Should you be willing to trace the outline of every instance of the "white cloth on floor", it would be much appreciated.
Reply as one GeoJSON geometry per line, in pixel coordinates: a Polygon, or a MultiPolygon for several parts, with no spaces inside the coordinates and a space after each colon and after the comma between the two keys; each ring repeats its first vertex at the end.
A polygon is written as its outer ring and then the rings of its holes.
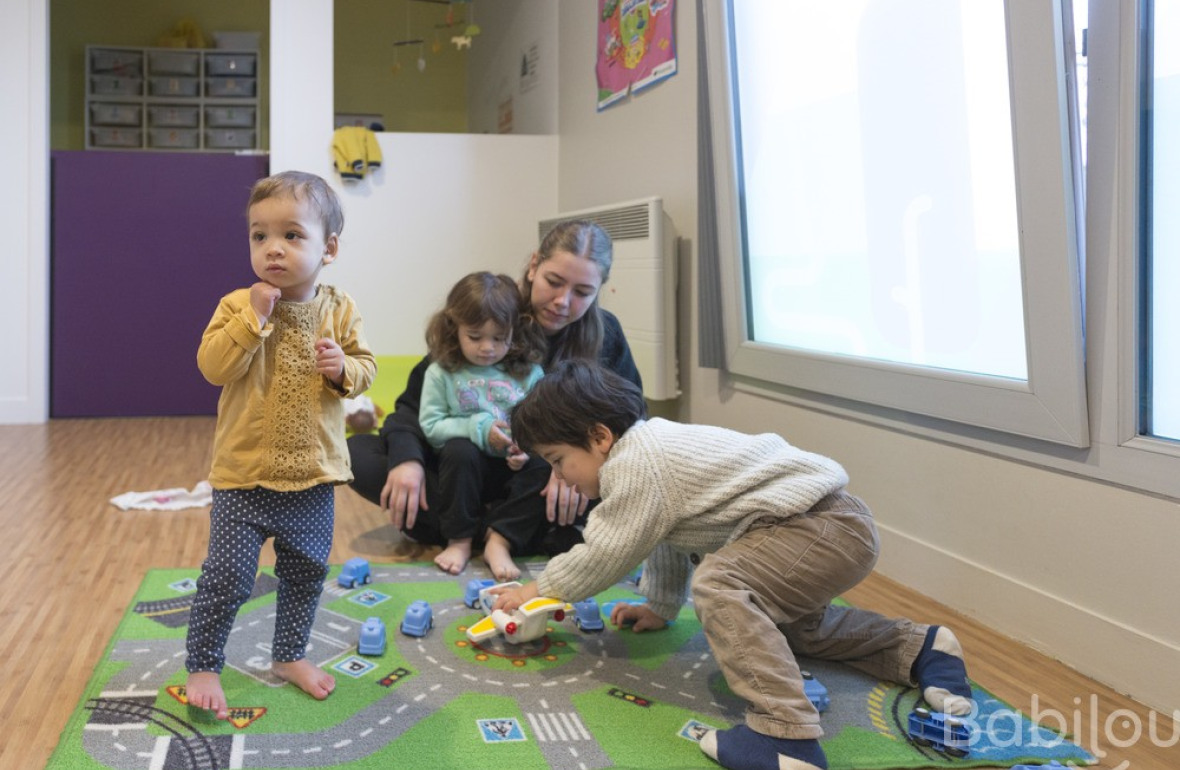
{"type": "Polygon", "coordinates": [[[111,498],[110,502],[122,510],[138,509],[143,510],[177,510],[207,506],[212,503],[212,488],[208,481],[201,481],[191,490],[176,488],[142,492],[128,492],[111,498]]]}

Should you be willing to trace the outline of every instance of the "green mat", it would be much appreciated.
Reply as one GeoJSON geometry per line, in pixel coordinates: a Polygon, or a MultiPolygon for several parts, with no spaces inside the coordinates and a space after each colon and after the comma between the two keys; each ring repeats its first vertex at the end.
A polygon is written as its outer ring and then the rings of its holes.
{"type": "MultiPolygon", "coordinates": [[[[694,742],[702,726],[724,727],[740,722],[743,705],[733,697],[715,666],[691,607],[666,631],[642,634],[580,631],[568,616],[538,640],[514,647],[499,640],[472,646],[463,630],[482,616],[462,601],[467,580],[488,576],[473,564],[460,578],[443,575],[431,564],[372,565],[372,584],[342,589],[333,577],[326,585],[307,657],[336,677],[337,690],[321,703],[274,678],[268,670],[276,579],[264,569],[231,634],[223,682],[232,712],[228,723],[183,705],[184,639],[197,570],[150,570],[95,671],[48,765],[51,770],[174,768],[488,768],[586,770],[597,768],[715,768],[694,742]],[[381,656],[360,656],[355,648],[362,622],[373,615],[386,621],[388,646],[381,656]],[[434,625],[422,639],[403,635],[398,629],[405,609],[416,598],[431,604],[434,625]]],[[[982,711],[968,720],[976,728],[967,759],[955,759],[907,738],[907,717],[917,701],[917,691],[873,680],[839,664],[807,660],[808,669],[826,686],[832,703],[821,717],[831,770],[943,767],[1009,766],[1019,761],[1093,763],[1090,754],[1053,732],[1035,726],[982,689],[975,690],[982,711]]],[[[633,583],[624,582],[598,596],[599,602],[635,598],[633,583]]],[[[544,563],[527,563],[525,569],[537,573],[544,563]]]]}

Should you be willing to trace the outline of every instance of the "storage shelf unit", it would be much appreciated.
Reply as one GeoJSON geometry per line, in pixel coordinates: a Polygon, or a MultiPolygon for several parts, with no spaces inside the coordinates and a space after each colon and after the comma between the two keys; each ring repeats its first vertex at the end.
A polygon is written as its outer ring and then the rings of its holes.
{"type": "Polygon", "coordinates": [[[86,51],[86,149],[117,149],[224,152],[259,149],[258,52],[215,49],[140,48],[91,45],[86,51]]]}

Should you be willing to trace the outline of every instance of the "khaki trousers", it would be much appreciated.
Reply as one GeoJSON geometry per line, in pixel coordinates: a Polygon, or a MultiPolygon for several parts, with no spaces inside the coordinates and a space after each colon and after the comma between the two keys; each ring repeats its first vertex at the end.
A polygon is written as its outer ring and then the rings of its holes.
{"type": "Polygon", "coordinates": [[[830,605],[831,600],[858,583],[873,570],[879,550],[878,536],[869,510],[856,496],[838,492],[821,500],[811,511],[785,519],[769,517],[760,520],[738,539],[702,559],[691,581],[695,609],[717,661],[731,689],[748,703],[746,723],[754,731],[779,738],[812,739],[823,735],[818,714],[804,693],[803,681],[795,655],[841,661],[882,680],[911,685],[910,668],[921,649],[928,627],[906,619],[889,619],[871,611],[830,605]]]}

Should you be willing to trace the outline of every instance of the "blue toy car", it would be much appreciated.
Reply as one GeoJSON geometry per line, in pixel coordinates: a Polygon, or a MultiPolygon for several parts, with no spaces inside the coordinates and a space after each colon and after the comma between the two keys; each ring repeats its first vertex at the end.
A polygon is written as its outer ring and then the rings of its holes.
{"type": "Polygon", "coordinates": [[[380,656],[386,651],[386,624],[378,617],[368,617],[361,628],[358,645],[358,653],[363,655],[380,656]]]}
{"type": "Polygon", "coordinates": [[[432,608],[428,602],[419,599],[412,602],[406,609],[400,629],[404,635],[416,637],[424,637],[433,625],[432,608]]]}
{"type": "Polygon", "coordinates": [[[826,711],[830,706],[830,700],[827,689],[824,685],[814,678],[814,677],[809,671],[801,671],[804,684],[804,692],[815,708],[817,712],[822,713],[826,711]]]}
{"type": "Polygon", "coordinates": [[[1067,766],[1053,760],[1049,764],[1035,765],[1024,764],[1012,766],[1009,770],[1070,770],[1067,766]]]}
{"type": "Polygon", "coordinates": [[[464,597],[464,602],[469,608],[478,609],[480,605],[479,600],[480,592],[485,588],[495,585],[497,581],[490,579],[481,579],[478,578],[469,580],[466,586],[464,597]]]}
{"type": "Polygon", "coordinates": [[[371,582],[371,574],[369,562],[365,559],[357,557],[350,559],[344,564],[338,577],[338,586],[351,589],[359,585],[364,585],[371,582]]]}
{"type": "Polygon", "coordinates": [[[593,596],[582,601],[574,603],[574,623],[582,632],[598,632],[603,631],[605,627],[597,601],[593,596]]]}
{"type": "Polygon", "coordinates": [[[953,757],[962,758],[968,755],[968,748],[972,737],[970,727],[959,718],[939,712],[932,712],[925,708],[918,707],[911,712],[908,719],[908,732],[915,744],[927,746],[953,757]]]}

